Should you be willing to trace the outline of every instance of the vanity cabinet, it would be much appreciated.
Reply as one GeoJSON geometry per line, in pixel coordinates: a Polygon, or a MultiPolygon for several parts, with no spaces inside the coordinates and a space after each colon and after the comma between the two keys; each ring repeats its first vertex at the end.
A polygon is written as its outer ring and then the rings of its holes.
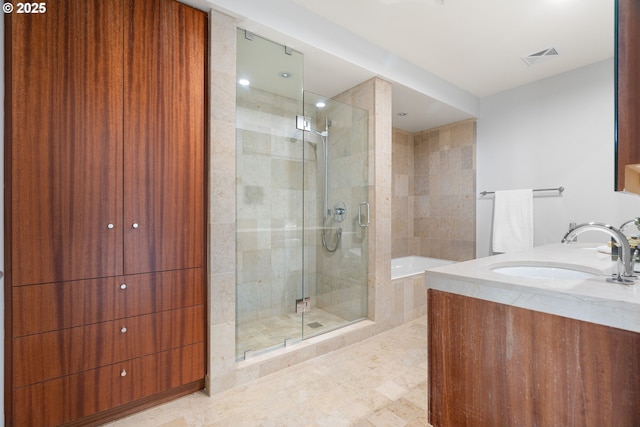
{"type": "Polygon", "coordinates": [[[7,425],[40,427],[69,424],[93,425],[204,387],[206,346],[205,235],[205,167],[207,14],[172,0],[48,0],[45,14],[6,14],[5,195],[6,262],[5,299],[5,408],[7,425]]]}
{"type": "Polygon", "coordinates": [[[640,334],[624,330],[431,289],[428,293],[429,422],[435,427],[454,426],[492,427],[497,426],[639,426],[640,420],[640,334]]]}

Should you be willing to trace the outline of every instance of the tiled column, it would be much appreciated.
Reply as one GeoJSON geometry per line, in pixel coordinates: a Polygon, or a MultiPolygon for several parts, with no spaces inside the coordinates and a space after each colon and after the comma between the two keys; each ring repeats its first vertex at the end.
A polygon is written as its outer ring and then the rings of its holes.
{"type": "Polygon", "coordinates": [[[210,52],[209,65],[210,95],[209,188],[209,216],[208,229],[209,271],[208,280],[209,302],[209,343],[207,389],[211,395],[235,386],[235,265],[236,243],[235,230],[236,226],[235,197],[235,156],[236,147],[235,136],[236,86],[235,82],[236,70],[236,19],[212,10],[210,14],[210,52]]]}
{"type": "Polygon", "coordinates": [[[395,303],[389,303],[395,300],[390,294],[391,226],[392,144],[392,84],[379,78],[373,78],[335,97],[337,100],[369,111],[369,199],[371,206],[371,225],[368,230],[369,236],[368,317],[376,322],[380,331],[388,328],[390,323],[396,323],[394,319],[399,317],[394,315],[398,308],[395,303]]]}
{"type": "Polygon", "coordinates": [[[374,101],[375,123],[374,133],[375,139],[373,150],[374,156],[374,177],[372,190],[375,198],[375,250],[374,261],[369,263],[370,289],[374,291],[370,297],[375,298],[370,304],[370,318],[382,324],[385,329],[402,323],[403,315],[403,308],[402,301],[396,301],[390,280],[391,245],[392,155],[392,83],[379,79],[375,79],[375,97],[374,101]]]}

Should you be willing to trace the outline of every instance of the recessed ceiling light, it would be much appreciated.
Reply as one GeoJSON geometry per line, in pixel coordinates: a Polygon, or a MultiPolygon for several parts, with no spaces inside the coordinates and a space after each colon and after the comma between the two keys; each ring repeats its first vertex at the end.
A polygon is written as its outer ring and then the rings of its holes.
{"type": "Polygon", "coordinates": [[[246,79],[243,78],[238,80],[238,84],[240,84],[242,86],[248,86],[250,85],[250,81],[247,79],[246,79]]]}
{"type": "Polygon", "coordinates": [[[280,75],[282,78],[288,78],[292,75],[290,73],[285,71],[286,72],[281,72],[280,75]]]}
{"type": "Polygon", "coordinates": [[[405,112],[400,112],[398,113],[397,114],[397,115],[402,117],[407,116],[407,113],[405,112]]]}
{"type": "Polygon", "coordinates": [[[323,108],[327,105],[323,102],[321,101],[317,103],[316,102],[316,107],[321,108],[323,108]]]}

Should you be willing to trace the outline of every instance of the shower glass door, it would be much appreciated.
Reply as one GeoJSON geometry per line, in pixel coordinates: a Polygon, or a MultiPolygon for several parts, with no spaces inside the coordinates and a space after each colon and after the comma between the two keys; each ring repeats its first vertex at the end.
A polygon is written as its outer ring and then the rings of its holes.
{"type": "Polygon", "coordinates": [[[306,91],[304,95],[304,182],[304,269],[303,292],[305,303],[302,322],[304,338],[327,332],[366,318],[368,302],[368,226],[369,222],[368,183],[368,111],[306,91]]]}
{"type": "Polygon", "coordinates": [[[302,339],[302,313],[296,313],[296,301],[302,298],[303,181],[304,162],[302,132],[296,129],[295,117],[302,111],[302,83],[303,61],[302,54],[240,29],[237,34],[236,146],[236,358],[240,359],[302,339]]]}
{"type": "Polygon", "coordinates": [[[368,177],[368,112],[303,91],[303,57],[300,53],[240,29],[237,33],[236,152],[236,359],[245,359],[268,350],[294,344],[306,338],[350,324],[367,317],[368,177]]]}

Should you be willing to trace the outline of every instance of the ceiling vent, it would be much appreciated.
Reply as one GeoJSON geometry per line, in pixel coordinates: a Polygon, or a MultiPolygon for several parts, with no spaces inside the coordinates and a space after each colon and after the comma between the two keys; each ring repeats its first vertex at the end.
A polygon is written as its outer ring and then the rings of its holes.
{"type": "Polygon", "coordinates": [[[550,48],[528,55],[520,57],[526,64],[530,66],[544,61],[550,59],[559,55],[557,50],[554,48],[550,48]]]}

